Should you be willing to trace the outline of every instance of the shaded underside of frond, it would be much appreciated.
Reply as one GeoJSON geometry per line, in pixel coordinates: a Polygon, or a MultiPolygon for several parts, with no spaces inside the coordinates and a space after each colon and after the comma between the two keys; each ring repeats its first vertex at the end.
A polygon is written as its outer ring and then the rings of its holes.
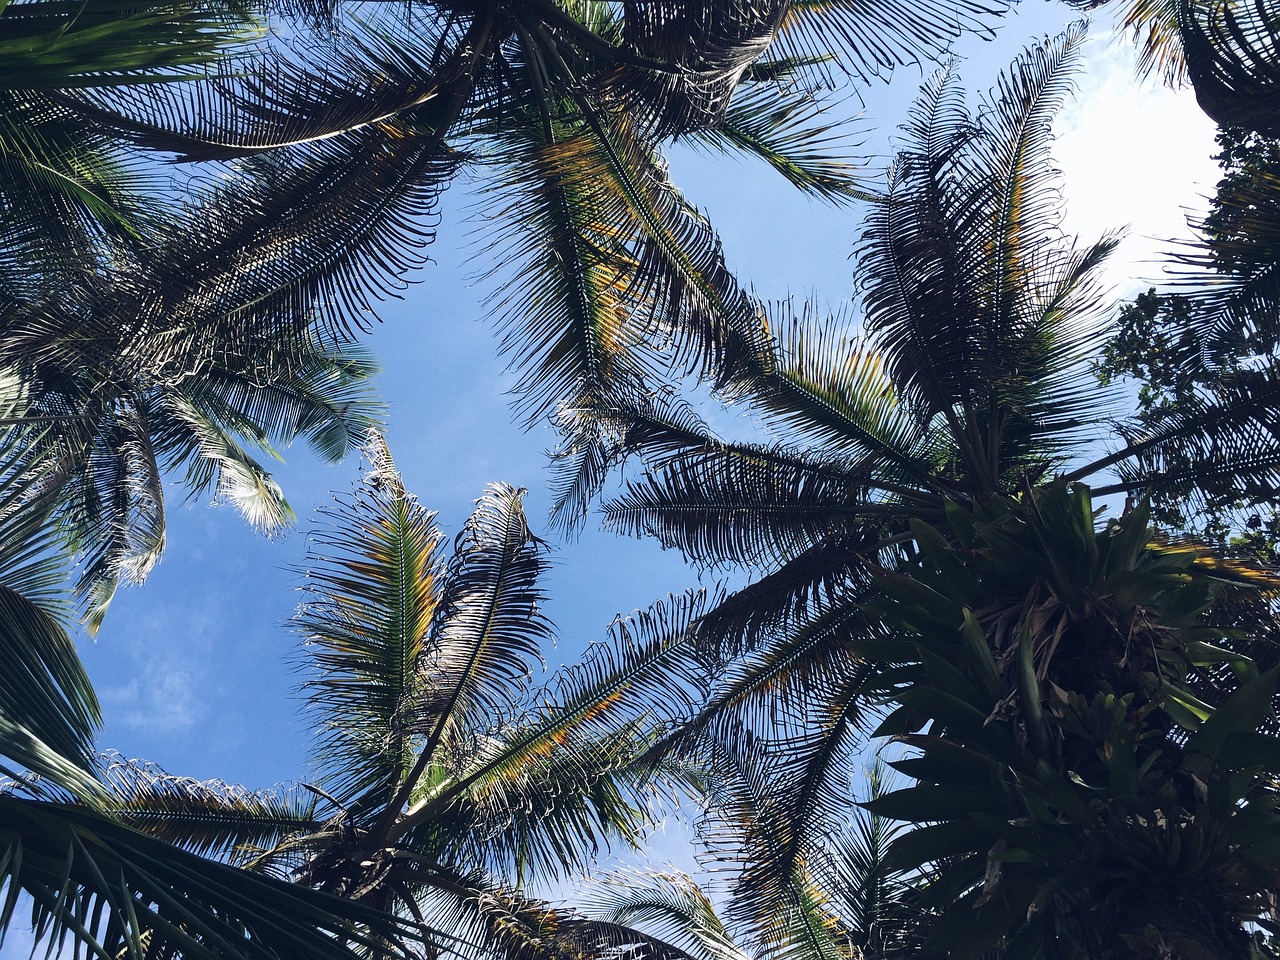
{"type": "Polygon", "coordinates": [[[606,93],[627,106],[651,136],[660,139],[715,125],[724,117],[734,92],[749,67],[763,55],[773,41],[788,5],[780,0],[735,0],[674,4],[664,0],[642,0],[625,4],[621,35],[623,42],[654,65],[625,63],[606,74],[602,84],[606,93]]]}
{"type": "Polygon", "coordinates": [[[112,755],[103,759],[101,775],[110,792],[110,810],[120,821],[157,838],[202,856],[238,861],[250,856],[255,849],[269,847],[284,837],[317,829],[320,825],[316,815],[317,796],[297,790],[286,792],[255,791],[220,781],[202,781],[170,774],[151,764],[112,755]]]}
{"type": "Polygon", "coordinates": [[[1209,507],[1228,505],[1233,499],[1251,505],[1280,497],[1280,378],[1274,361],[1259,369],[1237,371],[1209,389],[1134,423],[1120,425],[1127,445],[1105,459],[1117,463],[1123,490],[1183,493],[1201,486],[1218,492],[1209,507]]]}
{"type": "Polygon", "coordinates": [[[522,409],[531,419],[550,411],[556,402],[598,399],[609,389],[638,389],[659,371],[672,366],[725,380],[753,335],[750,301],[725,267],[719,241],[704,217],[672,186],[654,147],[627,115],[580,98],[569,104],[546,103],[534,86],[522,138],[511,144],[519,166],[506,168],[495,184],[500,211],[508,221],[494,251],[504,266],[521,270],[521,282],[490,300],[499,308],[504,332],[503,346],[523,375],[518,387],[522,409]]]}
{"type": "Polygon", "coordinates": [[[4,890],[0,911],[7,923],[19,906],[19,894],[27,896],[37,940],[54,946],[78,939],[98,955],[134,959],[179,952],[189,958],[245,957],[249,960],[283,960],[300,956],[349,960],[354,945],[377,946],[398,957],[413,955],[408,943],[422,943],[428,932],[363,906],[262,877],[184,852],[88,809],[59,803],[33,801],[0,794],[0,885],[4,890]]]}
{"type": "Polygon", "coordinates": [[[866,528],[874,529],[887,506],[867,500],[862,472],[837,462],[831,464],[782,451],[744,449],[682,459],[642,482],[630,483],[627,492],[604,505],[605,526],[630,536],[652,535],[700,563],[766,566],[785,561],[829,538],[856,537],[866,528]]]}
{"type": "Polygon", "coordinates": [[[465,737],[488,728],[499,718],[509,716],[524,699],[525,688],[535,668],[542,666],[541,647],[553,639],[552,625],[540,609],[546,598],[540,582],[546,567],[545,544],[532,534],[523,511],[524,490],[493,483],[476,503],[476,509],[455,540],[445,577],[440,609],[419,659],[415,731],[427,738],[424,750],[433,750],[447,735],[465,737]]]}
{"type": "Polygon", "coordinates": [[[932,62],[945,55],[955,39],[964,34],[991,35],[1009,6],[1001,1],[962,0],[958,3],[937,4],[928,0],[897,0],[869,4],[856,0],[794,0],[788,6],[774,50],[776,55],[833,58],[837,67],[864,82],[887,75],[895,66],[932,62]]]}
{"type": "Polygon", "coordinates": [[[1204,0],[1181,0],[1178,5],[1178,20],[1188,75],[1201,108],[1222,127],[1242,127],[1272,138],[1280,135],[1280,29],[1268,4],[1237,0],[1215,3],[1204,0]]]}
{"type": "MultiPolygon", "coordinates": [[[[478,808],[526,810],[519,818],[531,830],[545,833],[537,842],[581,855],[583,842],[564,835],[549,815],[540,825],[527,816],[533,810],[555,808],[558,785],[573,784],[584,796],[562,795],[570,816],[596,821],[585,838],[588,845],[611,838],[626,839],[660,786],[647,781],[653,765],[640,762],[649,737],[689,716],[705,691],[703,670],[691,648],[691,628],[705,608],[704,595],[677,597],[615,624],[609,642],[591,647],[581,662],[559,671],[548,686],[533,695],[533,708],[521,721],[505,725],[478,741],[479,753],[453,777],[423,792],[396,831],[431,830],[434,821],[458,804],[464,812],[478,808]],[[590,791],[603,790],[597,799],[590,791]]],[[[530,864],[527,868],[556,871],[556,863],[530,864]]],[[[520,843],[533,850],[532,835],[520,843]]],[[[488,827],[502,829],[500,818],[488,827]]]]}
{"type": "Polygon", "coordinates": [[[66,105],[140,146],[170,153],[183,160],[227,160],[340,136],[379,125],[430,101],[451,95],[447,85],[458,78],[447,69],[446,54],[463,41],[464,31],[457,19],[411,10],[392,16],[386,11],[370,9],[369,16],[298,30],[298,23],[287,23],[283,34],[274,34],[212,64],[197,80],[181,84],[124,86],[86,89],[61,97],[66,105]]]}

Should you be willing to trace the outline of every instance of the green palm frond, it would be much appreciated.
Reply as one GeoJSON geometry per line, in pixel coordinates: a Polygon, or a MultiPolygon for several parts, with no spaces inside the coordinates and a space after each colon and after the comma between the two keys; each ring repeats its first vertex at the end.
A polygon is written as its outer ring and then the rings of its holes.
{"type": "Polygon", "coordinates": [[[1273,138],[1280,135],[1280,29],[1267,6],[1230,0],[1220,3],[1211,3],[1204,0],[1181,0],[1178,5],[1178,19],[1187,74],[1194,88],[1201,108],[1221,127],[1241,127],[1273,138]]]}
{"type": "Polygon", "coordinates": [[[843,205],[874,198],[860,171],[867,161],[851,154],[858,147],[848,121],[832,121],[829,113],[845,105],[832,106],[818,100],[808,91],[789,90],[776,84],[756,82],[733,102],[722,121],[696,133],[694,142],[721,156],[738,151],[763,159],[800,191],[833,204],[843,205]]]}
{"type": "Polygon", "coordinates": [[[456,24],[422,11],[371,10],[360,19],[344,18],[340,27],[309,29],[285,17],[288,40],[261,43],[219,59],[207,69],[200,83],[92,88],[62,98],[70,107],[141,147],[169,152],[189,161],[230,160],[350,134],[402,116],[412,116],[416,108],[449,94],[447,84],[457,78],[440,54],[465,36],[456,24]]]}
{"type": "MultiPolygon", "coordinates": [[[[656,732],[689,716],[703,693],[703,672],[691,647],[691,629],[707,604],[705,594],[673,597],[614,625],[609,643],[593,646],[583,661],[559,672],[549,687],[538,698],[534,715],[507,729],[499,728],[487,742],[487,751],[458,775],[424,789],[395,828],[398,833],[425,828],[455,804],[503,803],[518,809],[522,792],[541,783],[553,785],[556,781],[539,781],[539,774],[564,746],[564,763],[575,764],[573,745],[581,745],[586,762],[576,776],[625,784],[632,803],[642,804],[652,789],[641,785],[652,764],[639,762],[644,753],[636,748],[636,730],[656,732]]],[[[621,823],[602,823],[605,833],[617,837],[621,823]]],[[[554,822],[541,829],[556,830],[554,822]]]]}
{"type": "MultiPolygon", "coordinates": [[[[92,739],[100,720],[98,701],[67,630],[54,615],[13,587],[0,583],[0,652],[8,666],[0,683],[0,773],[23,781],[29,774],[44,779],[53,789],[96,800],[101,793],[94,781],[92,739]]],[[[50,560],[36,561],[49,569],[50,560]]]]}
{"type": "Polygon", "coordinates": [[[798,311],[790,301],[762,307],[771,355],[762,352],[756,358],[754,370],[731,388],[731,396],[739,393],[759,411],[769,426],[795,436],[807,445],[860,454],[868,466],[881,466],[886,480],[898,471],[909,480],[927,483],[933,465],[928,444],[910,408],[902,402],[886,368],[886,356],[843,314],[823,316],[812,302],[805,302],[798,311]]]}
{"type": "Polygon", "coordinates": [[[725,266],[719,242],[707,221],[672,185],[658,155],[625,114],[605,113],[579,97],[567,105],[543,105],[546,114],[528,116],[530,140],[515,144],[518,169],[503,169],[500,184],[515,183],[516,194],[497,208],[513,219],[498,240],[497,259],[543,279],[493,298],[509,329],[502,346],[526,372],[518,386],[522,408],[531,419],[547,412],[557,399],[603,396],[610,385],[633,387],[646,375],[671,363],[729,376],[751,335],[751,304],[725,266]],[[655,343],[674,359],[661,361],[652,354],[655,343]]]}
{"type": "Polygon", "coordinates": [[[261,30],[244,9],[233,4],[209,3],[176,7],[165,0],[143,0],[124,9],[110,0],[67,2],[63,0],[11,0],[0,9],[0,88],[48,91],[83,85],[95,86],[165,80],[186,75],[180,70],[209,63],[227,51],[258,35],[261,30]]]}
{"type": "Polygon", "coordinates": [[[326,525],[311,536],[315,549],[308,561],[307,597],[294,619],[295,629],[306,639],[306,657],[319,671],[305,686],[309,710],[319,724],[316,757],[327,774],[328,788],[348,810],[379,812],[407,775],[416,757],[415,716],[422,687],[428,636],[439,607],[444,573],[443,537],[430,514],[406,491],[381,438],[373,435],[366,449],[373,467],[356,493],[324,513],[326,525]]]}
{"type": "Polygon", "coordinates": [[[631,536],[651,535],[705,566],[729,563],[758,567],[786,561],[830,537],[855,538],[891,508],[865,499],[865,472],[838,462],[826,463],[816,457],[773,450],[751,448],[723,453],[713,452],[699,458],[685,458],[643,482],[629,484],[627,492],[604,506],[604,522],[609,529],[631,536]]]}
{"type": "Polygon", "coordinates": [[[420,657],[415,732],[425,737],[422,756],[427,758],[439,743],[483,729],[522,699],[521,694],[536,664],[541,666],[540,649],[552,636],[552,626],[539,609],[545,598],[539,581],[545,570],[545,544],[530,532],[521,504],[526,491],[495,483],[477,503],[476,509],[456,539],[446,573],[440,609],[420,657]]]}
{"type": "Polygon", "coordinates": [[[51,516],[55,506],[49,490],[56,485],[56,466],[30,451],[39,448],[50,426],[46,423],[23,423],[30,399],[20,380],[0,376],[0,416],[9,424],[0,436],[0,518],[4,534],[0,538],[0,657],[7,666],[0,680],[0,772],[23,781],[29,773],[41,778],[56,792],[67,791],[90,799],[100,795],[93,778],[92,742],[100,717],[98,701],[66,627],[70,612],[66,584],[67,571],[51,516]]]}
{"type": "Polygon", "coordinates": [[[649,872],[634,871],[610,874],[594,879],[580,908],[594,920],[626,929],[642,931],[674,946],[692,960],[746,960],[746,956],[718,914],[712,901],[691,876],[676,872],[649,872]]]}
{"type": "Polygon", "coordinates": [[[25,900],[37,941],[55,948],[73,941],[78,955],[135,960],[154,957],[219,958],[234,956],[255,960],[283,960],[300,956],[349,960],[357,950],[376,948],[393,957],[411,957],[430,934],[379,911],[201,858],[120,824],[113,818],[76,805],[28,800],[0,793],[0,927],[8,927],[25,900]]]}

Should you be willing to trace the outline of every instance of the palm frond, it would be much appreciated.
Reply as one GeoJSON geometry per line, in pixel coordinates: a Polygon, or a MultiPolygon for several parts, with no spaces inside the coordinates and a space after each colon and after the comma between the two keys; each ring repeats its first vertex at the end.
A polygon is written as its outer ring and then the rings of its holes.
{"type": "Polygon", "coordinates": [[[943,5],[920,0],[869,5],[851,0],[800,0],[790,3],[772,54],[817,59],[831,58],[838,69],[864,82],[887,75],[897,65],[929,63],[946,54],[956,38],[964,34],[993,35],[994,27],[1008,8],[1004,2],[971,0],[943,5]]]}
{"type": "Polygon", "coordinates": [[[1280,135],[1280,31],[1271,12],[1263,5],[1230,0],[1221,4],[1200,0],[1179,0],[1178,19],[1187,73],[1202,109],[1221,127],[1242,127],[1273,138],[1280,135]]]}
{"type": "MultiPolygon", "coordinates": [[[[492,750],[458,776],[424,790],[395,829],[401,833],[426,825],[456,802],[472,803],[518,790],[565,744],[595,744],[586,775],[599,778],[616,776],[632,742],[630,734],[617,738],[615,749],[619,751],[610,759],[610,738],[634,728],[655,732],[690,715],[704,691],[703,671],[691,647],[691,630],[707,604],[702,593],[673,598],[614,624],[609,643],[593,646],[580,663],[558,672],[552,683],[538,696],[536,715],[492,740],[492,750]]],[[[637,780],[630,789],[639,791],[640,770],[625,774],[637,780]]],[[[568,749],[564,759],[572,763],[573,749],[568,749]]]]}
{"type": "Polygon", "coordinates": [[[712,127],[724,118],[734,92],[751,65],[763,55],[773,41],[788,5],[778,0],[673,4],[662,0],[627,3],[621,26],[621,40],[649,63],[624,62],[605,75],[602,85],[606,94],[619,100],[653,139],[661,139],[699,129],[712,127]]]}
{"type": "Polygon", "coordinates": [[[886,370],[886,357],[844,314],[822,315],[814,303],[806,301],[798,311],[790,301],[761,306],[768,333],[772,356],[758,355],[755,370],[731,388],[731,396],[739,393],[763,414],[768,424],[796,435],[807,444],[833,450],[855,451],[867,467],[879,467],[876,476],[890,478],[896,473],[917,484],[928,485],[933,467],[920,426],[907,405],[903,404],[886,370]]]}
{"type": "Polygon", "coordinates": [[[556,472],[551,484],[556,497],[551,512],[551,524],[568,532],[577,529],[586,516],[591,503],[603,487],[609,472],[634,454],[642,454],[647,463],[663,463],[684,455],[702,453],[722,445],[690,404],[673,392],[641,397],[611,395],[607,400],[589,397],[559,409],[556,423],[564,440],[552,455],[556,472]]]}
{"type": "Polygon", "coordinates": [[[552,126],[516,152],[518,196],[500,208],[518,218],[500,239],[500,259],[543,279],[493,299],[507,328],[502,345],[524,373],[517,388],[521,408],[531,420],[547,412],[558,398],[602,395],[611,384],[631,389],[670,363],[723,379],[732,375],[741,354],[754,336],[750,301],[726,268],[718,239],[703,216],[673,187],[656,152],[624,114],[602,112],[582,98],[526,122],[552,126]],[[655,344],[673,359],[661,360],[651,352],[655,344]],[[561,295],[547,298],[542,285],[561,295]]]}
{"type": "Polygon", "coordinates": [[[284,33],[217,60],[196,82],[161,86],[135,85],[88,89],[60,99],[69,107],[140,146],[171,153],[186,161],[230,160],[354,133],[407,114],[431,100],[449,96],[448,84],[457,78],[440,53],[465,42],[456,22],[411,10],[391,17],[387,12],[370,10],[370,16],[325,28],[300,30],[286,19],[284,33]]]}
{"type": "Polygon", "coordinates": [[[142,0],[123,9],[111,0],[70,3],[59,0],[12,0],[0,9],[0,88],[49,91],[82,85],[105,85],[162,81],[184,76],[182,69],[207,64],[261,32],[244,8],[231,4],[192,4],[177,8],[165,0],[142,0]]]}
{"type": "Polygon", "coordinates": [[[358,492],[324,513],[325,525],[311,536],[316,548],[308,560],[306,598],[293,622],[306,641],[306,658],[319,673],[304,684],[309,709],[319,723],[316,757],[327,774],[328,788],[348,810],[380,810],[414,763],[416,748],[414,725],[428,634],[439,607],[444,569],[442,553],[443,537],[435,524],[435,517],[407,493],[381,438],[373,435],[366,449],[373,465],[358,492]]]}
{"type": "Polygon", "coordinates": [[[731,660],[758,647],[769,649],[773,657],[777,652],[771,642],[779,638],[794,638],[805,632],[804,628],[818,612],[826,611],[837,599],[857,592],[877,562],[878,537],[874,531],[861,531],[849,538],[827,538],[726,597],[700,621],[698,630],[699,642],[721,659],[731,660]]]}
{"type": "Polygon", "coordinates": [[[860,172],[867,161],[850,153],[860,145],[853,141],[850,121],[830,121],[830,113],[844,104],[830,105],[807,92],[759,82],[751,84],[734,102],[720,123],[696,132],[693,142],[721,156],[738,151],[761,158],[802,192],[833,204],[845,205],[874,198],[860,172]]]}
{"type": "Polygon", "coordinates": [[[521,694],[535,666],[541,664],[540,646],[552,638],[552,626],[539,609],[545,598],[539,582],[545,570],[545,544],[530,532],[521,504],[526,491],[501,484],[490,486],[454,543],[454,551],[447,568],[441,606],[419,660],[415,730],[426,738],[423,754],[428,754],[446,737],[483,729],[521,700],[521,694]]]}
{"type": "Polygon", "coordinates": [[[1114,487],[1100,485],[1096,490],[1099,495],[1119,489],[1131,491],[1182,492],[1200,485],[1210,489],[1233,489],[1243,503],[1251,504],[1274,499],[1280,490],[1280,391],[1275,361],[1258,369],[1239,371],[1210,388],[1137,421],[1119,425],[1126,446],[1067,475],[1087,476],[1113,464],[1118,465],[1122,481],[1114,487]]]}
{"type": "Polygon", "coordinates": [[[8,927],[25,894],[37,942],[48,942],[51,950],[72,942],[73,955],[138,960],[155,957],[215,958],[237,956],[252,960],[279,960],[301,956],[348,960],[360,949],[377,948],[394,957],[414,957],[414,945],[426,942],[429,932],[368,907],[253,874],[176,849],[91,810],[68,804],[34,801],[0,793],[0,927],[8,927]]]}
{"type": "Polygon", "coordinates": [[[169,774],[155,765],[110,754],[101,760],[101,778],[110,793],[109,809],[122,823],[201,856],[241,863],[257,848],[269,847],[288,835],[316,830],[320,825],[316,812],[317,796],[297,789],[286,792],[253,791],[220,781],[205,781],[169,774]]]}
{"type": "Polygon", "coordinates": [[[593,879],[581,908],[594,920],[624,928],[642,931],[677,947],[691,960],[746,960],[746,956],[717,914],[714,903],[690,876],[682,873],[630,871],[610,874],[593,879]]]}
{"type": "Polygon", "coordinates": [[[863,529],[875,525],[885,507],[864,497],[866,472],[840,463],[824,463],[816,457],[770,450],[745,448],[726,452],[713,451],[697,459],[685,458],[643,481],[629,484],[627,492],[604,505],[605,527],[630,536],[651,535],[693,560],[709,566],[731,563],[757,567],[784,562],[832,536],[856,538],[863,529]]]}

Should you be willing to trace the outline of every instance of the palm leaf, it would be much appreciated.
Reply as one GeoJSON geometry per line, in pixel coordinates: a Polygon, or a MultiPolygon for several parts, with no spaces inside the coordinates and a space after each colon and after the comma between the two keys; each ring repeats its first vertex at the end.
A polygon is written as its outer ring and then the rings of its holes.
{"type": "Polygon", "coordinates": [[[1179,0],[1178,19],[1187,73],[1202,109],[1222,127],[1242,127],[1273,138],[1280,134],[1280,68],[1276,65],[1280,52],[1280,32],[1272,14],[1264,5],[1241,2],[1209,3],[1202,0],[1179,0]]]}
{"type": "Polygon", "coordinates": [[[832,536],[855,538],[889,507],[865,499],[865,472],[838,461],[826,463],[816,457],[774,450],[745,448],[685,458],[643,482],[629,484],[626,493],[604,505],[605,527],[631,536],[651,535],[696,561],[710,566],[731,563],[757,567],[784,562],[832,536]]]}
{"type": "Polygon", "coordinates": [[[683,955],[693,960],[745,960],[745,955],[717,914],[713,902],[689,875],[673,872],[627,872],[606,875],[593,881],[582,908],[595,920],[622,928],[644,931],[679,949],[683,955]]]}
{"type": "Polygon", "coordinates": [[[381,438],[373,434],[366,449],[373,466],[358,492],[324,514],[328,523],[311,537],[319,549],[308,560],[307,599],[294,619],[295,628],[307,639],[307,658],[319,673],[305,684],[308,707],[320,725],[316,753],[332,793],[351,812],[380,811],[405,778],[416,757],[415,719],[429,631],[439,608],[443,579],[442,536],[430,514],[405,490],[381,438]]]}
{"type": "Polygon", "coordinates": [[[260,960],[302,956],[349,959],[357,949],[375,947],[397,957],[413,956],[411,942],[424,943],[424,932],[375,910],[197,857],[122,825],[110,817],[74,805],[34,801],[0,793],[0,880],[5,892],[0,901],[0,928],[10,926],[21,894],[27,896],[37,941],[56,947],[72,938],[76,956],[144,958],[179,955],[193,959],[238,956],[260,960]]]}
{"type": "Polygon", "coordinates": [[[218,4],[191,5],[177,10],[162,0],[143,0],[124,10],[110,0],[67,2],[63,0],[9,0],[0,11],[0,88],[50,91],[79,85],[105,85],[173,79],[169,70],[206,64],[258,33],[257,25],[240,7],[218,4]]]}
{"type": "Polygon", "coordinates": [[[219,781],[200,781],[170,774],[155,766],[111,754],[102,761],[101,778],[110,793],[110,810],[122,823],[201,856],[243,862],[255,848],[269,847],[289,835],[314,831],[321,825],[316,813],[317,797],[296,790],[285,793],[254,791],[219,781]]]}
{"type": "Polygon", "coordinates": [[[830,104],[816,100],[809,91],[786,89],[774,84],[756,82],[748,86],[744,94],[736,98],[721,121],[697,133],[694,142],[719,155],[738,151],[761,158],[802,192],[834,204],[847,204],[859,200],[870,200],[873,196],[858,171],[866,162],[849,154],[856,146],[848,129],[851,123],[827,120],[833,108],[830,104]]]}
{"type": "Polygon", "coordinates": [[[772,53],[776,55],[818,59],[832,58],[838,69],[864,82],[887,75],[895,66],[930,62],[949,52],[953,40],[964,34],[989,35],[1007,8],[1004,3],[967,0],[958,4],[935,5],[924,0],[869,5],[851,0],[800,0],[790,3],[772,53]]]}

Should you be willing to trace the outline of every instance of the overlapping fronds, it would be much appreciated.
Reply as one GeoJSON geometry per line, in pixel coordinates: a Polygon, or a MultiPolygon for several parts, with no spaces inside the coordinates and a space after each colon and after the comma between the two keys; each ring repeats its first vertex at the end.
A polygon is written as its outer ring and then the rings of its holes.
{"type": "Polygon", "coordinates": [[[411,957],[429,934],[420,928],[365,906],[253,874],[179,850],[85,807],[0,795],[0,927],[9,927],[19,910],[26,908],[37,942],[68,950],[73,957],[121,957],[136,960],[158,957],[215,958],[234,956],[263,960],[283,960],[300,956],[349,960],[355,950],[375,947],[394,957],[411,957]]]}
{"type": "Polygon", "coordinates": [[[287,38],[259,43],[212,63],[198,83],[149,87],[135,85],[88,89],[63,98],[70,107],[138,145],[171,153],[185,160],[228,160],[352,133],[401,116],[413,117],[415,109],[431,100],[451,96],[447,85],[459,79],[442,54],[463,42],[464,32],[455,20],[409,11],[392,15],[379,9],[359,19],[345,18],[340,29],[293,29],[287,38]]]}
{"type": "Polygon", "coordinates": [[[523,412],[533,419],[548,412],[555,403],[602,397],[609,388],[633,388],[672,362],[724,380],[735,370],[752,330],[750,301],[724,265],[719,241],[708,222],[673,186],[658,155],[625,114],[603,112],[583,99],[528,116],[521,139],[508,138],[515,166],[500,168],[494,181],[498,214],[507,220],[494,251],[503,278],[513,267],[522,284],[492,298],[506,332],[503,346],[524,373],[517,387],[523,412]],[[675,358],[661,361],[655,348],[675,358]]]}
{"type": "Polygon", "coordinates": [[[610,641],[592,647],[580,662],[559,672],[550,684],[539,692],[526,715],[476,740],[478,751],[453,777],[430,786],[413,804],[397,831],[427,828],[457,803],[469,814],[476,808],[492,810],[489,833],[508,828],[514,831],[508,840],[494,844],[494,849],[532,849],[531,840],[573,857],[542,862],[541,869],[554,871],[581,863],[586,850],[608,840],[633,838],[636,822],[662,785],[647,782],[653,771],[652,762],[642,762],[652,737],[690,716],[704,692],[704,672],[692,648],[692,629],[707,600],[699,594],[673,598],[615,624],[610,641]],[[531,812],[562,807],[584,833],[561,829],[554,816],[530,819],[531,812]],[[543,837],[521,836],[522,831],[542,831],[543,837]]]}
{"type": "Polygon", "coordinates": [[[1211,489],[1233,489],[1246,505],[1274,500],[1280,493],[1280,383],[1275,360],[1256,369],[1237,371],[1215,386],[1182,398],[1180,402],[1121,426],[1126,447],[1102,461],[1118,463],[1122,489],[1160,493],[1193,490],[1199,485],[1211,489]]]}
{"type": "Polygon", "coordinates": [[[722,155],[738,150],[766,161],[799,190],[832,203],[844,204],[873,198],[863,172],[867,161],[852,154],[858,147],[850,119],[831,119],[831,114],[845,104],[828,105],[804,90],[788,89],[772,83],[753,83],[736,99],[721,122],[697,133],[694,142],[722,155]]]}
{"type": "Polygon", "coordinates": [[[932,464],[926,439],[913,411],[901,402],[897,387],[888,374],[885,354],[845,314],[822,315],[813,302],[806,302],[797,310],[792,302],[761,306],[768,337],[750,372],[731,391],[761,412],[767,424],[796,438],[800,445],[828,450],[846,460],[855,456],[869,468],[880,467],[874,474],[888,479],[899,473],[912,481],[927,483],[932,464]]]}
{"type": "Polygon", "coordinates": [[[642,0],[626,4],[620,39],[649,63],[626,62],[607,76],[604,89],[638,115],[651,136],[660,139],[712,126],[724,117],[737,86],[752,63],[759,59],[771,45],[787,5],[777,0],[718,0],[689,4],[658,0],[642,0]]]}
{"type": "Polygon", "coordinates": [[[611,395],[605,402],[586,397],[578,404],[559,409],[556,422],[564,440],[552,455],[556,470],[551,484],[555,497],[551,513],[551,524],[573,532],[585,518],[592,502],[603,487],[610,471],[641,450],[648,463],[663,463],[690,453],[703,453],[722,444],[690,403],[672,392],[643,397],[611,395]]]}
{"type": "Polygon", "coordinates": [[[440,602],[444,572],[443,537],[430,514],[405,490],[381,438],[374,435],[366,448],[373,466],[360,489],[325,513],[326,525],[311,536],[316,549],[308,563],[307,597],[293,623],[306,640],[306,658],[319,671],[305,686],[308,705],[319,726],[316,756],[328,777],[329,789],[346,809],[380,811],[389,791],[399,788],[417,756],[416,723],[423,686],[424,652],[440,602]]]}
{"type": "Polygon", "coordinates": [[[655,535],[665,545],[680,549],[687,557],[708,565],[730,563],[759,567],[786,561],[827,538],[854,536],[883,513],[883,505],[866,502],[859,472],[784,451],[761,449],[684,459],[643,482],[630,484],[627,492],[604,505],[605,526],[628,536],[655,535]]]}
{"type": "Polygon", "coordinates": [[[1182,0],[1178,5],[1178,18],[1187,75],[1193,84],[1200,107],[1221,127],[1241,127],[1273,138],[1280,135],[1280,32],[1273,14],[1265,4],[1248,3],[1237,0],[1215,3],[1204,0],[1182,0]]]}
{"type": "Polygon", "coordinates": [[[593,920],[633,931],[642,931],[678,948],[685,957],[698,960],[746,960],[746,954],[736,943],[705,891],[688,875],[674,871],[654,872],[628,871],[609,874],[592,880],[581,907],[593,920]]]}

